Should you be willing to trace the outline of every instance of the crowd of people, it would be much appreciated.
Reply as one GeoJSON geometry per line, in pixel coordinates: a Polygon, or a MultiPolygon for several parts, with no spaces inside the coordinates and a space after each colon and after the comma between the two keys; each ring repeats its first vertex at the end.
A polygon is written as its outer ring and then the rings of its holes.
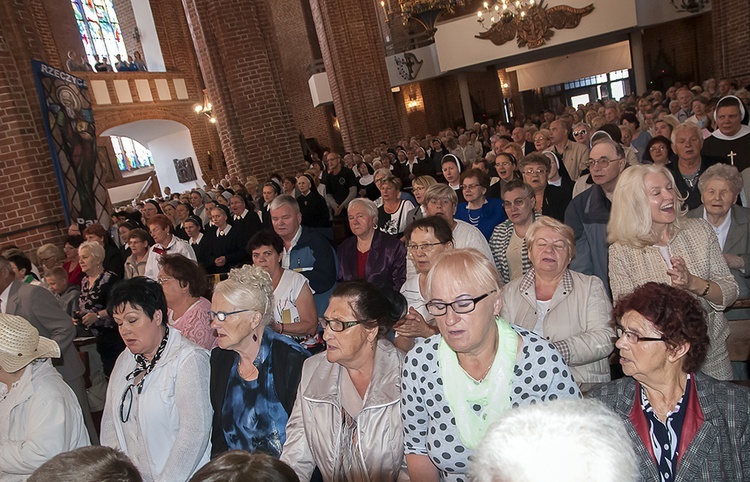
{"type": "Polygon", "coordinates": [[[747,317],[731,305],[750,294],[750,229],[745,169],[750,167],[748,92],[723,79],[579,106],[507,122],[478,124],[345,154],[327,151],[292,175],[227,177],[200,189],[149,199],[112,213],[112,226],[72,226],[62,246],[44,244],[32,257],[14,247],[4,247],[0,263],[0,480],[37,480],[55,473],[74,473],[100,481],[109,469],[145,481],[230,480],[418,481],[551,480],[747,480],[750,476],[750,390],[728,381],[747,378],[747,363],[730,362],[728,318],[747,317]],[[94,422],[84,386],[84,368],[72,341],[76,337],[93,340],[107,390],[99,426],[94,422]]]}

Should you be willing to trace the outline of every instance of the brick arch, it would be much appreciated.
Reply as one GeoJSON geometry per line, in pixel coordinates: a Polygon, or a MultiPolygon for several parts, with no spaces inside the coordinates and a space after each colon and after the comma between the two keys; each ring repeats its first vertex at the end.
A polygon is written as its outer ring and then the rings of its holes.
{"type": "MultiPolygon", "coordinates": [[[[98,137],[106,130],[134,122],[148,120],[161,120],[177,122],[187,128],[190,134],[194,150],[205,181],[214,178],[221,178],[227,173],[223,161],[223,155],[216,127],[208,122],[207,118],[195,113],[192,105],[171,106],[155,105],[146,107],[142,104],[135,107],[98,109],[94,106],[94,116],[98,137]],[[209,169],[208,152],[210,152],[213,160],[209,169]]],[[[103,143],[100,136],[99,144],[103,143]]]]}

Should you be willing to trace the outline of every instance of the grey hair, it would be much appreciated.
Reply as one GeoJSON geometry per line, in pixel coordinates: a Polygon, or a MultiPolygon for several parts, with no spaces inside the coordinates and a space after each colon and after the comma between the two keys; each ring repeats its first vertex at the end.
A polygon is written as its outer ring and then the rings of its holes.
{"type": "Polygon", "coordinates": [[[743,179],[737,168],[733,166],[721,163],[710,166],[699,176],[698,187],[700,192],[704,192],[707,184],[713,180],[722,180],[727,182],[735,196],[741,192],[744,186],[743,179]]]}
{"type": "Polygon", "coordinates": [[[701,130],[698,125],[691,122],[684,122],[674,127],[672,131],[671,138],[672,143],[676,143],[677,133],[686,130],[694,133],[699,138],[699,142],[702,143],[703,139],[701,132],[701,130]]]}
{"type": "Polygon", "coordinates": [[[271,202],[269,210],[272,211],[284,206],[291,206],[296,213],[300,213],[299,205],[297,201],[294,197],[290,195],[283,194],[273,198],[275,199],[271,202]]]}
{"type": "Polygon", "coordinates": [[[83,242],[78,248],[79,254],[81,250],[86,250],[95,258],[103,262],[105,255],[105,251],[103,247],[99,243],[95,242],[83,242]]]}
{"type": "Polygon", "coordinates": [[[245,309],[258,312],[262,315],[262,324],[266,327],[273,319],[273,289],[271,277],[264,269],[251,265],[246,265],[239,268],[235,268],[230,271],[228,279],[220,282],[214,287],[214,293],[220,293],[236,310],[245,309]]]}
{"type": "Polygon", "coordinates": [[[364,209],[369,216],[373,218],[378,218],[378,208],[375,203],[371,200],[367,198],[355,198],[350,202],[348,206],[348,210],[351,210],[353,207],[360,206],[364,209]]]}
{"type": "Polygon", "coordinates": [[[490,427],[475,454],[469,470],[469,480],[474,482],[497,480],[521,482],[533,482],[553,480],[560,482],[595,480],[602,482],[633,482],[640,479],[636,456],[622,420],[602,403],[595,400],[560,400],[550,403],[536,404],[510,410],[496,423],[490,427]]]}

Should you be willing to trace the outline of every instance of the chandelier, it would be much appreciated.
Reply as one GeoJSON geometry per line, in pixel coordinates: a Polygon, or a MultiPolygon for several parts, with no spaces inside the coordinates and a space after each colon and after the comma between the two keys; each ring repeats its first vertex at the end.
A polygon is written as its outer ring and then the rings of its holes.
{"type": "Polygon", "coordinates": [[[381,0],[380,4],[388,23],[395,15],[399,15],[404,25],[408,24],[409,19],[413,19],[420,23],[426,30],[432,32],[436,30],[435,25],[439,17],[443,12],[454,13],[454,8],[464,6],[467,0],[381,0]],[[394,9],[392,2],[396,4],[394,9]]]}
{"type": "Polygon", "coordinates": [[[509,23],[517,18],[524,19],[527,15],[530,8],[534,7],[538,3],[534,0],[499,0],[491,4],[488,1],[483,3],[484,10],[477,11],[478,21],[484,28],[490,28],[485,25],[485,20],[489,19],[491,23],[490,27],[500,21],[504,23],[509,23]]]}
{"type": "Polygon", "coordinates": [[[206,89],[203,89],[203,103],[199,104],[194,107],[196,114],[202,114],[208,117],[210,123],[216,123],[217,119],[213,115],[211,102],[209,101],[206,89]]]}

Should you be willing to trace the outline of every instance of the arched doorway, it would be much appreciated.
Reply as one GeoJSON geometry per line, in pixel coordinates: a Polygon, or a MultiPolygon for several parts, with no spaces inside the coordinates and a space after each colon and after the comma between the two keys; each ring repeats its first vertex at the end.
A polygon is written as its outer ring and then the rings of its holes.
{"type": "Polygon", "coordinates": [[[184,125],[178,122],[169,120],[142,120],[124,124],[110,128],[101,133],[100,137],[111,136],[126,137],[135,140],[150,150],[153,157],[155,173],[162,190],[167,186],[174,192],[183,192],[203,185],[201,168],[198,163],[189,129],[184,125]],[[189,178],[193,177],[192,173],[196,174],[193,180],[180,179],[186,175],[189,178]]]}

